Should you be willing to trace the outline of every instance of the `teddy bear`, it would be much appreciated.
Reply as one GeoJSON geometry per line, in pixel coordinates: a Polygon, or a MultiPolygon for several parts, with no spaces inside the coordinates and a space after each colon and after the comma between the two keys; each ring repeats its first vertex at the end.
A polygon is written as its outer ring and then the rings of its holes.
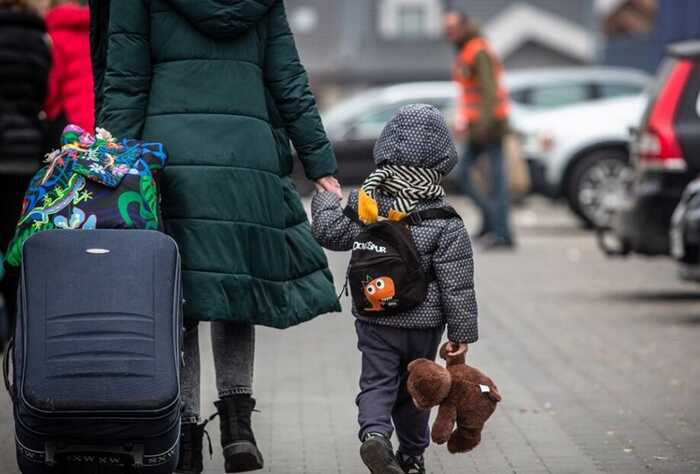
{"type": "Polygon", "coordinates": [[[497,387],[491,379],[478,369],[466,365],[466,358],[464,354],[454,357],[448,356],[449,343],[445,343],[440,350],[440,357],[446,361],[446,368],[428,359],[417,359],[409,364],[408,373],[407,388],[417,408],[428,409],[439,405],[438,414],[432,428],[432,440],[439,445],[446,443],[449,453],[462,453],[470,451],[478,445],[481,439],[481,432],[485,423],[495,410],[501,396],[497,387]]]}

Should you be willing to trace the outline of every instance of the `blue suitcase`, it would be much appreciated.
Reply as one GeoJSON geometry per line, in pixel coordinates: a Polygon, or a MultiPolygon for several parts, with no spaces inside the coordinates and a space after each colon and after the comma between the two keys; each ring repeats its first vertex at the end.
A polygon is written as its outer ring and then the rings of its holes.
{"type": "Polygon", "coordinates": [[[24,474],[125,473],[170,474],[177,464],[181,408],[180,387],[182,320],[179,252],[174,241],[162,233],[142,230],[99,230],[81,231],[57,230],[35,234],[24,244],[11,382],[7,380],[9,369],[9,357],[5,362],[6,383],[13,397],[18,465],[24,474]]]}

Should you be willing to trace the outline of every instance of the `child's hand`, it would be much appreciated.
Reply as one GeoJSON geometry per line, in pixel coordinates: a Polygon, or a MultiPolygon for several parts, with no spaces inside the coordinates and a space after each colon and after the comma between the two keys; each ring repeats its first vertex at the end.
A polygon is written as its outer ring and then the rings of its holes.
{"type": "Polygon", "coordinates": [[[468,346],[466,343],[461,343],[449,342],[448,344],[446,356],[451,357],[459,357],[467,352],[468,346]]]}
{"type": "Polygon", "coordinates": [[[331,176],[326,176],[315,181],[315,185],[318,191],[326,191],[334,193],[339,199],[343,199],[342,190],[341,186],[339,182],[335,177],[331,176]]]}

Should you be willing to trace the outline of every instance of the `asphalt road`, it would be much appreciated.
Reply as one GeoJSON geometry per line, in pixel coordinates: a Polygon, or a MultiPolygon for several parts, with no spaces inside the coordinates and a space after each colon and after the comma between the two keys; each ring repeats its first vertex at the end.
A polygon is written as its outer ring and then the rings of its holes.
{"type": "MultiPolygon", "coordinates": [[[[515,253],[476,253],[476,264],[481,340],[469,348],[469,361],[491,375],[505,398],[487,427],[483,442],[471,455],[451,456],[441,447],[432,447],[427,456],[429,473],[640,473],[651,472],[680,473],[700,471],[700,287],[677,281],[674,263],[661,259],[608,260],[600,254],[590,233],[580,229],[565,210],[537,200],[515,214],[519,248],[515,253]]],[[[261,413],[254,415],[256,430],[266,461],[267,473],[366,473],[357,455],[355,398],[359,368],[352,319],[345,310],[342,314],[325,316],[303,326],[285,331],[259,329],[255,387],[261,413]]],[[[3,392],[0,401],[0,473],[15,473],[10,404],[3,392]]],[[[205,413],[214,410],[213,368],[208,351],[204,359],[205,413]]],[[[216,426],[210,426],[216,454],[206,464],[206,472],[223,473],[216,426]]],[[[348,256],[329,253],[332,268],[339,284],[348,256]]],[[[472,223],[474,214],[464,206],[459,207],[472,223]]],[[[206,346],[208,330],[199,331],[206,346]]]]}

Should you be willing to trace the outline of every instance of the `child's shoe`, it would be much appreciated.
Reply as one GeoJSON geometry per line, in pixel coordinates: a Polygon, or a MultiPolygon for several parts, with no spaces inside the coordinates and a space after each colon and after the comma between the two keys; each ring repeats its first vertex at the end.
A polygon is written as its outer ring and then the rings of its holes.
{"type": "Polygon", "coordinates": [[[368,433],[364,438],[360,450],[361,458],[372,474],[404,474],[404,471],[399,464],[394,454],[391,442],[385,435],[377,433],[368,433]]]}
{"type": "Polygon", "coordinates": [[[405,474],[424,474],[426,473],[423,456],[406,456],[399,452],[398,451],[396,457],[400,466],[405,474]]]}

